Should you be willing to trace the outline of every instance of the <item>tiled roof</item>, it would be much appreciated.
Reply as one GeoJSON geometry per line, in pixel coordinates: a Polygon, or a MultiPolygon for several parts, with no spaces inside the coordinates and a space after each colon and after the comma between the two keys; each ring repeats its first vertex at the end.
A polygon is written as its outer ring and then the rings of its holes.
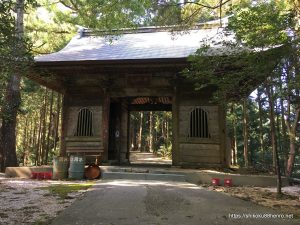
{"type": "MultiPolygon", "coordinates": [[[[127,33],[112,38],[112,36],[94,36],[81,34],[74,37],[65,48],[58,52],[46,55],[36,57],[35,60],[39,62],[78,61],[93,61],[116,60],[145,59],[181,58],[187,57],[195,52],[206,39],[214,38],[217,41],[221,41],[220,33],[220,29],[216,28],[192,30],[184,34],[171,34],[170,32],[153,29],[150,29],[143,32],[127,33]]],[[[222,46],[215,46],[218,48],[222,46]]]]}

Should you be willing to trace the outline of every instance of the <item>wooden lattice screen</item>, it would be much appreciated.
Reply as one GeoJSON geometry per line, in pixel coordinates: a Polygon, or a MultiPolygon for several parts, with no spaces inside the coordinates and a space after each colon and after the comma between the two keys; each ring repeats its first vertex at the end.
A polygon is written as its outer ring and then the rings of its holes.
{"type": "Polygon", "coordinates": [[[91,111],[87,108],[84,108],[80,110],[78,114],[77,127],[75,136],[93,136],[93,115],[91,111]]]}
{"type": "Polygon", "coordinates": [[[208,126],[208,119],[207,112],[206,112],[202,109],[200,107],[196,107],[190,114],[190,122],[189,137],[206,138],[210,138],[210,136],[208,126]]]}

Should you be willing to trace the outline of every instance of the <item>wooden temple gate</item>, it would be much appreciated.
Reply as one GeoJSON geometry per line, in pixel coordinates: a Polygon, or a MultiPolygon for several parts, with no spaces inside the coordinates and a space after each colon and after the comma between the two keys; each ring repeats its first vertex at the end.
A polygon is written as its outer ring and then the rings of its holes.
{"type": "Polygon", "coordinates": [[[198,48],[199,41],[195,42],[192,49],[187,40],[191,40],[191,34],[187,34],[185,42],[180,42],[180,46],[176,46],[176,42],[169,45],[172,40],[165,31],[153,30],[134,33],[124,34],[115,45],[106,44],[104,38],[91,39],[91,34],[87,32],[85,36],[73,39],[67,47],[59,52],[36,58],[36,72],[29,77],[38,82],[63,94],[63,100],[61,150],[61,155],[79,153],[101,156],[101,162],[107,162],[111,160],[117,160],[121,163],[128,163],[129,145],[128,141],[129,129],[129,112],[133,110],[161,110],[172,111],[172,164],[176,166],[205,167],[225,166],[228,162],[226,149],[225,114],[222,107],[210,103],[213,92],[210,86],[200,91],[195,91],[192,83],[179,74],[188,64],[186,57],[198,48]],[[157,35],[158,42],[154,43],[146,35],[157,35]],[[159,45],[163,38],[168,39],[163,46],[159,45]],[[137,38],[134,43],[128,44],[133,38],[137,38]],[[94,45],[89,42],[100,41],[94,45]],[[134,48],[131,53],[124,54],[134,48]],[[179,50],[184,52],[177,55],[179,50]],[[186,51],[186,44],[190,51],[186,51]],[[152,47],[147,46],[147,41],[152,47]],[[47,73],[42,72],[46,69],[47,73]]]}

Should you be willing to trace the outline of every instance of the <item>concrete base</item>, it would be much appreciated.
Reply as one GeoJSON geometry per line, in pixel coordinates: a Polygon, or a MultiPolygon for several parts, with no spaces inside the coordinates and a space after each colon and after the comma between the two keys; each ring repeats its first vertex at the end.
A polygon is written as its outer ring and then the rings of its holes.
{"type": "Polygon", "coordinates": [[[174,174],[162,174],[146,173],[142,173],[124,172],[104,172],[102,175],[102,179],[107,180],[119,179],[138,180],[147,180],[166,181],[170,181],[185,182],[185,177],[184,175],[174,174]]]}
{"type": "MultiPolygon", "coordinates": [[[[191,183],[198,184],[211,184],[212,177],[213,178],[219,178],[221,181],[221,185],[224,185],[224,179],[228,179],[226,178],[232,179],[232,182],[234,186],[247,186],[268,187],[276,186],[277,182],[277,177],[275,176],[252,175],[248,175],[232,174],[213,172],[205,171],[200,171],[198,172],[190,173],[186,175],[186,180],[191,183]]],[[[283,186],[287,186],[289,185],[288,180],[286,177],[282,177],[282,184],[283,186]]]]}
{"type": "Polygon", "coordinates": [[[34,172],[52,172],[52,166],[45,166],[41,167],[7,167],[5,171],[5,176],[8,177],[13,177],[26,178],[30,178],[33,171],[34,172]]]}
{"type": "MultiPolygon", "coordinates": [[[[184,169],[176,168],[171,168],[139,167],[130,167],[108,166],[100,166],[102,177],[102,179],[122,179],[145,180],[173,181],[186,181],[195,184],[211,184],[211,178],[219,178],[221,181],[221,185],[224,185],[224,179],[228,178],[232,179],[233,185],[236,186],[246,186],[269,187],[275,187],[277,180],[276,176],[250,175],[245,175],[225,173],[213,171],[201,170],[184,169]]],[[[52,172],[52,166],[46,166],[42,167],[10,167],[6,168],[5,175],[7,177],[11,177],[30,178],[32,172],[52,172]]],[[[289,186],[287,177],[282,177],[282,182],[283,186],[289,186]]]]}

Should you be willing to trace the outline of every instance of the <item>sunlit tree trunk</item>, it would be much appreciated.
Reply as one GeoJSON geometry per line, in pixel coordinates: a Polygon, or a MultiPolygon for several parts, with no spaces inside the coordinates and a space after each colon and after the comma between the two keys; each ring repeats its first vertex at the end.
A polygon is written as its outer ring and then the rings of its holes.
{"type": "Polygon", "coordinates": [[[44,99],[42,121],[41,141],[41,149],[40,147],[41,155],[40,153],[41,159],[41,164],[45,164],[44,159],[45,155],[46,143],[46,127],[47,113],[47,109],[48,89],[46,88],[45,90],[44,99]]]}
{"type": "Polygon", "coordinates": [[[248,146],[248,124],[247,101],[247,97],[243,102],[243,129],[244,145],[244,164],[246,168],[249,167],[249,163],[248,146]]]}
{"type": "MultiPolygon", "coordinates": [[[[8,79],[6,91],[4,99],[4,104],[2,108],[2,117],[1,138],[1,142],[0,146],[2,154],[1,171],[5,171],[5,167],[18,165],[16,153],[16,131],[17,115],[20,104],[20,87],[21,75],[17,68],[13,73],[8,79]]],[[[24,48],[23,44],[24,30],[23,20],[24,14],[24,0],[16,0],[16,31],[17,41],[16,46],[15,57],[21,58],[24,48]]]]}
{"type": "Polygon", "coordinates": [[[55,121],[54,136],[54,150],[56,150],[58,141],[59,140],[58,136],[59,138],[59,132],[58,134],[60,121],[61,104],[61,96],[58,92],[57,98],[56,113],[55,121]]]}
{"type": "Polygon", "coordinates": [[[259,132],[260,148],[262,163],[265,164],[265,148],[264,139],[263,134],[264,136],[263,127],[263,112],[262,107],[263,103],[261,97],[261,96],[263,92],[259,87],[258,89],[258,93],[257,98],[259,113],[259,132]]]}
{"type": "Polygon", "coordinates": [[[278,151],[277,147],[276,136],[275,122],[274,107],[274,100],[272,87],[268,86],[266,88],[266,92],[268,97],[269,103],[269,114],[271,133],[272,150],[273,154],[273,168],[277,175],[277,194],[280,195],[281,195],[281,185],[282,187],[281,176],[280,167],[278,151]]]}
{"type": "MultiPolygon", "coordinates": [[[[291,177],[293,170],[295,160],[296,148],[296,132],[297,124],[299,120],[300,116],[300,107],[298,107],[295,112],[295,118],[293,122],[291,122],[291,114],[289,111],[286,119],[286,126],[288,130],[289,139],[290,143],[290,149],[288,157],[286,169],[286,173],[287,177],[291,177]]],[[[288,109],[290,106],[290,101],[288,101],[288,109]]]]}
{"type": "Polygon", "coordinates": [[[153,152],[153,112],[151,111],[149,115],[149,148],[150,152],[153,152]]]}
{"type": "Polygon", "coordinates": [[[141,146],[142,148],[142,139],[143,125],[143,114],[145,113],[141,112],[140,113],[140,121],[139,130],[138,145],[138,150],[141,151],[142,151],[141,146]]]}
{"type": "Polygon", "coordinates": [[[29,128],[28,125],[29,127],[28,121],[28,117],[25,117],[25,124],[23,138],[22,142],[23,148],[23,156],[22,161],[24,165],[26,165],[28,160],[28,133],[29,128]]]}
{"type": "Polygon", "coordinates": [[[49,118],[48,131],[47,135],[47,139],[45,153],[45,157],[44,164],[47,164],[48,162],[48,156],[50,148],[50,141],[51,129],[53,121],[52,122],[53,118],[53,107],[54,93],[55,92],[51,91],[50,103],[49,118]]]}

